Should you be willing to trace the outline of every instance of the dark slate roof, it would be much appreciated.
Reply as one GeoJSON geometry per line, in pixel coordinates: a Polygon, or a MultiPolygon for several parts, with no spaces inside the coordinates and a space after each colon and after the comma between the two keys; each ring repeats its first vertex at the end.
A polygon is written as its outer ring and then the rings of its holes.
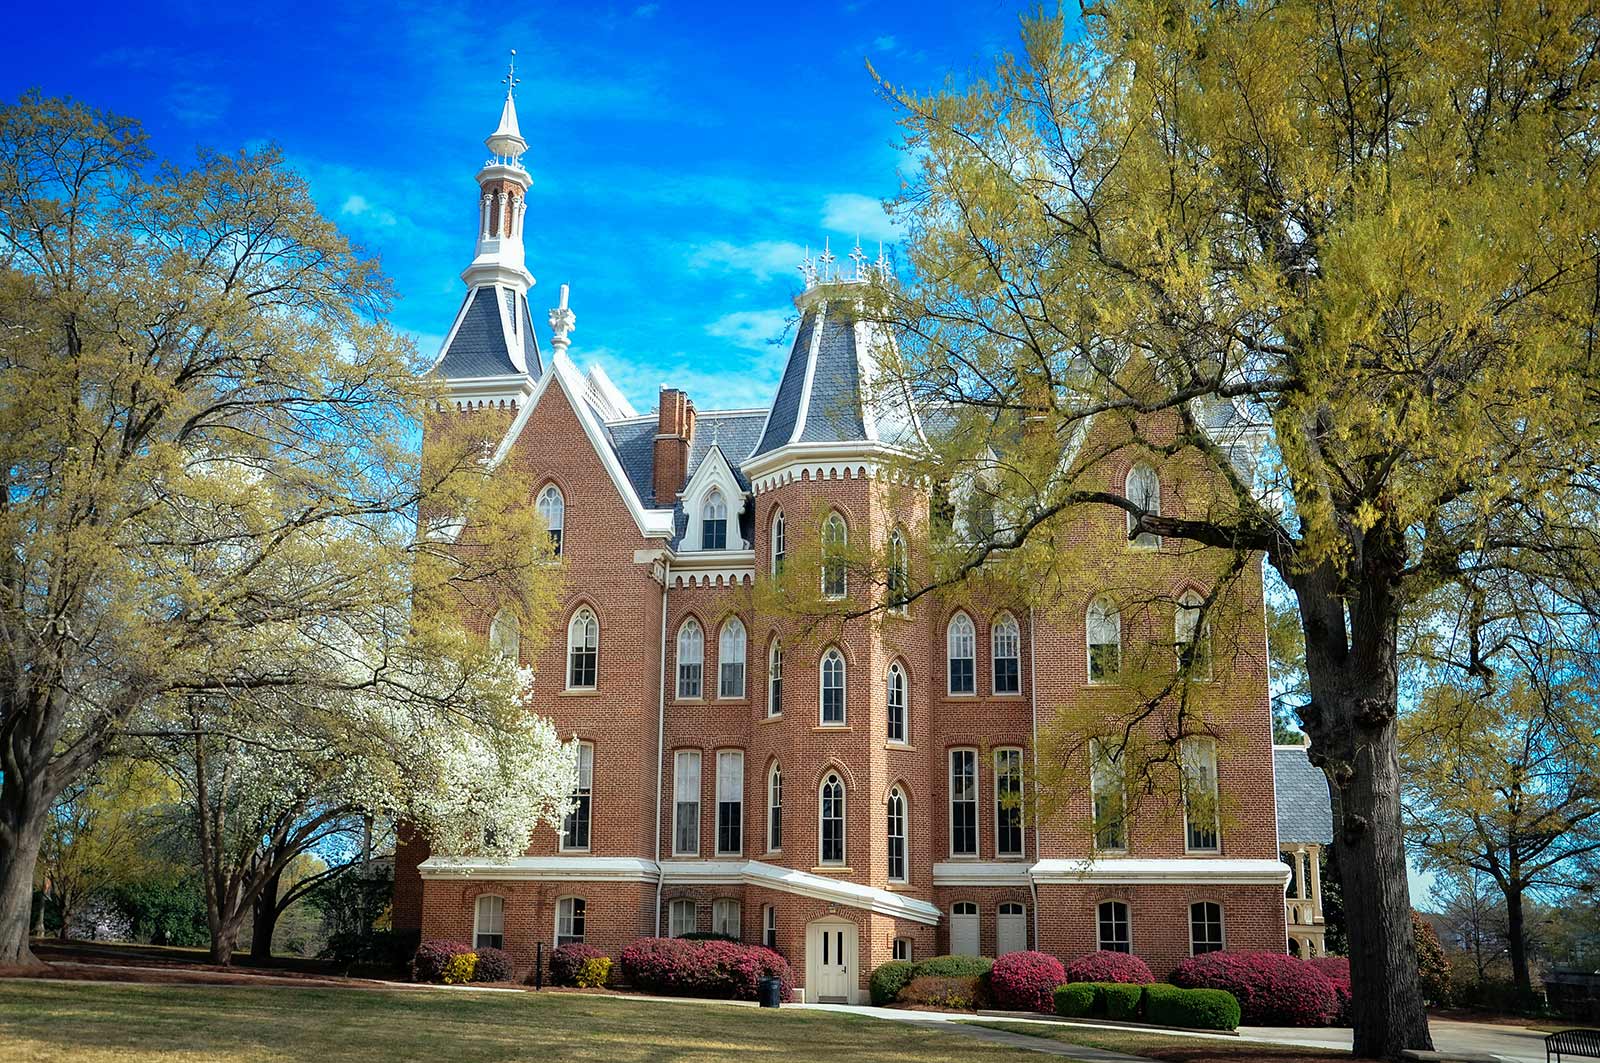
{"type": "Polygon", "coordinates": [[[695,430],[688,457],[687,475],[692,477],[714,444],[720,448],[741,487],[749,492],[751,484],[739,467],[753,452],[767,415],[764,410],[752,411],[710,411],[697,415],[695,430]]]}
{"type": "Polygon", "coordinates": [[[496,299],[497,288],[486,286],[469,292],[459,324],[450,340],[449,346],[433,371],[441,377],[448,379],[520,375],[507,350],[496,299]]]}
{"type": "Polygon", "coordinates": [[[606,428],[614,451],[630,483],[644,506],[654,508],[653,475],[654,440],[659,420],[654,416],[607,423],[606,428]]]}
{"type": "Polygon", "coordinates": [[[814,308],[803,316],[767,422],[766,429],[753,453],[763,453],[784,445],[789,441],[798,418],[804,383],[817,315],[814,308]]]}
{"type": "Polygon", "coordinates": [[[528,376],[536,378],[542,376],[543,368],[537,337],[532,326],[527,297],[523,296],[519,300],[521,307],[521,332],[523,339],[528,376]]]}
{"type": "Polygon", "coordinates": [[[857,355],[854,322],[844,305],[832,304],[824,316],[822,334],[818,349],[806,419],[800,442],[831,442],[866,439],[866,432],[862,412],[861,369],[857,355]]]}
{"type": "Polygon", "coordinates": [[[1323,772],[1310,763],[1305,747],[1275,747],[1274,752],[1278,831],[1280,843],[1295,842],[1331,844],[1333,839],[1331,802],[1327,779],[1323,772]]]}

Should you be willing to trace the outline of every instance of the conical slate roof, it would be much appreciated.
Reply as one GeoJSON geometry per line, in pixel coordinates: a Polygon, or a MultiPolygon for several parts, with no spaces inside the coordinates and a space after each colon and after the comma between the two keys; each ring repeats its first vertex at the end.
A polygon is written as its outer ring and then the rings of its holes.
{"type": "Polygon", "coordinates": [[[509,288],[486,285],[470,290],[457,317],[457,322],[433,371],[444,379],[459,379],[510,376],[539,377],[542,368],[537,340],[533,331],[525,297],[509,288]],[[503,320],[500,304],[503,300],[505,313],[503,320]]]}

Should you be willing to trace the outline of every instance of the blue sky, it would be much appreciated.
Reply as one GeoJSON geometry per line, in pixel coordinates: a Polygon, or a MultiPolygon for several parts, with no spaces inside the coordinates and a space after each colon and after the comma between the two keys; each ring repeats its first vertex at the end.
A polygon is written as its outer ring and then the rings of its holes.
{"type": "Polygon", "coordinates": [[[518,49],[518,109],[533,178],[526,239],[535,311],[555,305],[559,284],[571,283],[576,361],[598,360],[640,410],[650,409],[663,381],[687,388],[701,408],[767,405],[775,388],[784,349],[775,345],[791,316],[801,247],[831,236],[837,252],[859,232],[872,249],[897,235],[878,203],[900,188],[896,114],[877,94],[863,63],[868,56],[891,80],[924,88],[985,68],[1015,41],[1020,2],[697,4],[646,1],[613,5],[139,3],[79,5],[70,20],[46,5],[20,5],[8,18],[11,42],[0,83],[7,99],[32,86],[139,118],[161,156],[188,160],[198,144],[230,150],[256,141],[275,140],[309,180],[320,207],[382,261],[400,293],[392,318],[432,356],[464,292],[458,274],[470,259],[476,215],[474,173],[486,154],[482,142],[498,118],[508,48],[518,49]]]}

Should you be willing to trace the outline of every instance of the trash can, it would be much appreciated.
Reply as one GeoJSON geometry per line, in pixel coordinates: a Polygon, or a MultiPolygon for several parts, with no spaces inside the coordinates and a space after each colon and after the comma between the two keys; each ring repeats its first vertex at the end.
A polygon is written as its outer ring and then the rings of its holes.
{"type": "Polygon", "coordinates": [[[765,976],[758,981],[758,992],[759,1006],[763,1008],[778,1008],[780,1004],[781,982],[779,978],[771,976],[765,976]]]}

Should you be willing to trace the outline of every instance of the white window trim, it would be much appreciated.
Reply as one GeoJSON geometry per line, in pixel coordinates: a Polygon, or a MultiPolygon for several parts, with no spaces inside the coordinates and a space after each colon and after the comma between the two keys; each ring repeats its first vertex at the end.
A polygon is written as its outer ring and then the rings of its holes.
{"type": "Polygon", "coordinates": [[[1100,909],[1103,904],[1120,904],[1123,908],[1128,936],[1128,955],[1134,955],[1133,924],[1131,906],[1128,902],[1118,899],[1109,898],[1097,903],[1095,910],[1096,938],[1097,950],[1105,950],[1105,941],[1101,935],[1101,926],[1100,909]]]}
{"type": "Polygon", "coordinates": [[[711,929],[711,933],[722,933],[742,941],[742,903],[739,899],[722,897],[713,900],[711,929]],[[732,932],[720,928],[719,926],[730,905],[737,914],[732,932]]]}
{"type": "Polygon", "coordinates": [[[774,508],[769,524],[769,571],[775,577],[781,575],[782,567],[787,558],[786,519],[782,507],[774,508]]]}
{"type": "Polygon", "coordinates": [[[946,672],[947,695],[951,697],[975,697],[978,690],[976,670],[977,652],[977,631],[975,621],[963,610],[959,610],[951,616],[946,626],[946,672]],[[965,659],[970,660],[972,668],[972,690],[956,691],[952,682],[952,664],[958,659],[955,655],[955,645],[957,624],[963,621],[966,625],[967,630],[964,637],[970,640],[971,654],[965,659]]]}
{"type": "Polygon", "coordinates": [[[886,856],[888,852],[888,843],[893,836],[889,830],[889,807],[898,795],[901,808],[900,834],[902,853],[902,874],[897,877],[891,873],[888,877],[889,882],[897,884],[905,884],[910,882],[910,809],[909,800],[904,789],[897,784],[890,788],[885,802],[886,856]]]}
{"type": "Polygon", "coordinates": [[[766,684],[767,710],[767,719],[778,718],[782,716],[782,699],[781,694],[783,659],[781,640],[774,638],[769,647],[767,662],[768,667],[766,684]],[[778,696],[774,697],[775,688],[778,696]]]}
{"type": "Polygon", "coordinates": [[[1183,741],[1180,751],[1180,766],[1186,760],[1186,747],[1192,746],[1209,750],[1209,775],[1211,787],[1212,822],[1211,829],[1215,837],[1215,844],[1209,847],[1194,847],[1190,846],[1190,815],[1188,799],[1189,784],[1187,778],[1182,779],[1182,789],[1184,800],[1184,830],[1185,852],[1196,854],[1216,854],[1222,851],[1220,811],[1219,755],[1216,741],[1208,737],[1191,736],[1183,741]]]}
{"type": "Polygon", "coordinates": [[[706,687],[706,649],[704,628],[695,617],[689,616],[680,623],[675,641],[674,673],[675,677],[675,700],[682,701],[704,700],[706,687]],[[699,665],[699,689],[697,693],[685,694],[685,665],[699,665]],[[685,652],[685,640],[692,632],[698,634],[698,660],[687,660],[685,652]]]}
{"type": "Polygon", "coordinates": [[[573,613],[567,628],[567,649],[565,665],[566,690],[596,690],[598,682],[598,651],[600,639],[598,617],[590,607],[583,606],[573,613]],[[585,686],[572,684],[573,672],[573,652],[577,647],[574,641],[574,631],[579,619],[587,616],[594,625],[595,683],[585,686]]]}
{"type": "Polygon", "coordinates": [[[719,628],[717,667],[717,699],[730,701],[745,700],[748,690],[748,630],[738,616],[729,616],[719,628]],[[722,681],[724,667],[737,662],[739,669],[738,693],[724,694],[722,681]],[[737,631],[737,661],[730,660],[725,642],[731,634],[737,631]]]}
{"type": "Polygon", "coordinates": [[[679,749],[674,752],[674,783],[672,813],[672,851],[674,856],[698,856],[700,851],[700,835],[703,824],[703,812],[701,791],[703,791],[703,760],[702,751],[697,749],[679,749]],[[678,846],[677,817],[678,804],[688,803],[680,798],[678,762],[683,757],[693,757],[696,763],[696,791],[692,798],[696,809],[696,847],[691,850],[681,850],[678,846]]]}
{"type": "Polygon", "coordinates": [[[898,674],[900,681],[900,691],[901,733],[899,738],[886,734],[886,742],[897,745],[909,745],[911,741],[910,728],[909,684],[906,668],[897,659],[890,664],[885,674],[885,692],[886,722],[890,719],[888,712],[892,687],[892,678],[898,674]]]}
{"type": "Polygon", "coordinates": [[[721,749],[716,752],[717,769],[714,822],[714,853],[718,856],[736,856],[742,854],[744,837],[744,798],[745,782],[744,773],[745,755],[743,749],[721,749]],[[722,761],[725,756],[736,757],[739,765],[738,819],[740,848],[727,850],[721,849],[721,807],[723,803],[722,784],[722,761]]]}
{"type": "Polygon", "coordinates": [[[975,747],[952,747],[947,750],[946,762],[947,806],[947,846],[951,860],[978,860],[981,856],[981,832],[979,828],[981,811],[981,801],[978,796],[981,789],[981,774],[979,752],[975,747]],[[955,834],[954,813],[956,804],[955,771],[954,757],[958,753],[971,753],[973,766],[974,848],[973,853],[957,853],[954,848],[955,834]]]}
{"type": "Polygon", "coordinates": [[[582,846],[567,846],[566,841],[566,834],[564,818],[562,828],[558,832],[558,852],[590,852],[592,845],[594,798],[593,781],[593,742],[581,741],[577,743],[579,762],[579,782],[578,789],[582,790],[581,775],[583,751],[587,750],[589,756],[590,774],[589,798],[590,802],[589,831],[590,844],[582,846]]]}
{"type": "Polygon", "coordinates": [[[515,665],[519,664],[521,652],[520,624],[515,615],[508,610],[502,609],[497,611],[490,623],[488,634],[488,641],[491,648],[499,656],[515,665]]]}
{"type": "Polygon", "coordinates": [[[822,597],[827,600],[841,600],[849,597],[848,564],[844,567],[842,589],[837,593],[830,593],[827,586],[830,544],[828,538],[828,529],[836,519],[843,533],[836,545],[840,548],[847,550],[849,541],[849,524],[837,510],[831,510],[823,520],[821,532],[822,558],[822,568],[819,581],[822,597]]]}
{"type": "Polygon", "coordinates": [[[818,727],[844,728],[849,726],[848,694],[849,683],[848,676],[848,662],[841,650],[831,645],[825,648],[818,665],[819,692],[818,711],[818,727]],[[840,663],[841,688],[841,719],[837,721],[828,721],[825,717],[825,667],[830,657],[837,657],[840,663]]]}
{"type": "Polygon", "coordinates": [[[1191,957],[1195,956],[1194,916],[1193,909],[1197,904],[1211,904],[1216,906],[1218,917],[1217,921],[1221,938],[1220,950],[1226,950],[1228,937],[1226,911],[1225,906],[1220,902],[1212,900],[1202,899],[1189,902],[1188,911],[1189,939],[1189,952],[1191,957]]]}
{"type": "MultiPolygon", "coordinates": [[[[1133,464],[1125,477],[1123,487],[1124,495],[1130,502],[1134,501],[1132,487],[1133,480],[1136,475],[1147,472],[1154,484],[1154,506],[1147,506],[1142,501],[1138,503],[1150,513],[1157,516],[1161,516],[1161,480],[1159,472],[1147,461],[1138,461],[1133,464]]],[[[1135,519],[1133,513],[1126,513],[1127,549],[1145,552],[1158,551],[1161,545],[1161,537],[1153,533],[1141,533],[1149,536],[1152,541],[1141,543],[1133,534],[1135,519]]]]}
{"type": "Polygon", "coordinates": [[[764,798],[766,813],[764,840],[767,854],[778,854],[782,852],[781,837],[779,846],[775,848],[771,847],[774,806],[778,811],[778,823],[781,836],[783,825],[782,817],[783,803],[783,782],[780,762],[774,760],[769,767],[764,798]],[[773,799],[773,783],[775,778],[777,782],[777,801],[775,806],[773,799]]]}
{"type": "Polygon", "coordinates": [[[849,867],[848,846],[848,788],[845,784],[843,774],[831,769],[824,773],[817,790],[818,797],[817,838],[818,843],[817,854],[818,866],[827,867],[849,867]],[[824,799],[823,794],[829,779],[836,779],[839,783],[841,808],[840,823],[840,860],[827,860],[824,856],[824,840],[823,821],[824,799]]]}
{"type": "Polygon", "coordinates": [[[478,895],[474,900],[474,912],[472,944],[474,948],[478,947],[478,939],[480,935],[486,932],[483,927],[483,905],[486,900],[497,900],[500,904],[500,929],[498,933],[501,938],[502,943],[500,947],[504,947],[504,915],[506,898],[502,895],[490,893],[484,893],[478,895]]]}
{"type": "Polygon", "coordinates": [[[1025,782],[1021,775],[1025,751],[1019,746],[1000,746],[994,748],[992,759],[992,796],[994,807],[994,834],[995,856],[996,860],[1017,860],[1025,858],[1027,849],[1026,840],[1026,820],[1019,805],[1018,810],[1020,849],[1014,853],[1004,853],[1000,851],[1001,820],[1001,783],[1000,758],[1004,753],[1017,753],[1019,801],[1024,798],[1023,791],[1025,782]]]}
{"type": "Polygon", "coordinates": [[[1022,645],[1020,624],[1009,610],[998,615],[992,623],[990,644],[991,654],[991,693],[996,696],[1016,696],[1022,693],[1021,645],[1022,645]],[[997,664],[1000,658],[996,651],[996,639],[1007,622],[1014,633],[1016,644],[1016,655],[1004,659],[1017,661],[1017,690],[1001,692],[997,686],[998,669],[997,664]]]}
{"type": "Polygon", "coordinates": [[[562,556],[566,544],[564,528],[565,506],[564,494],[555,483],[548,483],[541,490],[536,500],[536,511],[547,523],[547,532],[556,532],[557,545],[553,552],[553,556],[558,557],[562,556]],[[560,523],[551,527],[545,512],[545,499],[553,494],[559,507],[560,523]]]}
{"type": "Polygon", "coordinates": [[[1185,613],[1191,611],[1200,612],[1204,605],[1205,597],[1191,590],[1179,596],[1174,615],[1174,638],[1179,658],[1190,641],[1205,645],[1204,672],[1197,671],[1188,677],[1192,682],[1209,682],[1213,679],[1214,665],[1209,617],[1197,617],[1193,635],[1183,630],[1185,613]]]}
{"type": "Polygon", "coordinates": [[[914,940],[909,937],[901,936],[893,939],[891,949],[892,958],[901,962],[912,962],[914,953],[914,940]],[[904,956],[898,956],[902,943],[904,947],[904,956]]]}
{"type": "Polygon", "coordinates": [[[762,905],[761,946],[776,950],[777,946],[777,911],[773,904],[762,905]]]}
{"type": "Polygon", "coordinates": [[[561,933],[562,909],[563,904],[579,902],[584,904],[584,933],[578,936],[578,943],[585,943],[587,938],[587,902],[586,898],[570,895],[558,897],[556,902],[552,943],[553,947],[560,947],[561,933]]]}
{"type": "Polygon", "coordinates": [[[1091,601],[1085,612],[1085,674],[1087,683],[1094,685],[1115,685],[1123,672],[1123,643],[1120,607],[1108,595],[1097,595],[1091,601]],[[1117,669],[1110,677],[1097,678],[1093,674],[1093,643],[1090,617],[1097,605],[1109,606],[1115,619],[1117,640],[1117,669]]]}
{"type": "Polygon", "coordinates": [[[698,904],[693,898],[676,898],[668,902],[668,931],[669,937],[681,937],[685,934],[694,933],[698,930],[698,904]],[[686,906],[690,912],[689,929],[684,931],[673,933],[673,912],[686,906]]]}
{"type": "MultiPolygon", "coordinates": [[[[889,569],[887,583],[889,592],[894,590],[894,568],[898,560],[903,583],[908,592],[910,587],[909,570],[909,553],[906,536],[897,526],[890,532],[888,548],[889,569]]],[[[910,602],[903,602],[896,605],[891,605],[888,610],[889,614],[903,618],[909,614],[910,602]]]]}
{"type": "Polygon", "coordinates": [[[1119,854],[1128,852],[1129,832],[1125,772],[1120,766],[1117,770],[1117,778],[1121,781],[1120,790],[1122,814],[1121,823],[1122,845],[1118,847],[1102,847],[1099,843],[1099,828],[1095,820],[1094,804],[1100,788],[1096,785],[1096,765],[1102,757],[1103,740],[1095,738],[1090,740],[1091,838],[1091,847],[1096,853],[1119,854]]]}

